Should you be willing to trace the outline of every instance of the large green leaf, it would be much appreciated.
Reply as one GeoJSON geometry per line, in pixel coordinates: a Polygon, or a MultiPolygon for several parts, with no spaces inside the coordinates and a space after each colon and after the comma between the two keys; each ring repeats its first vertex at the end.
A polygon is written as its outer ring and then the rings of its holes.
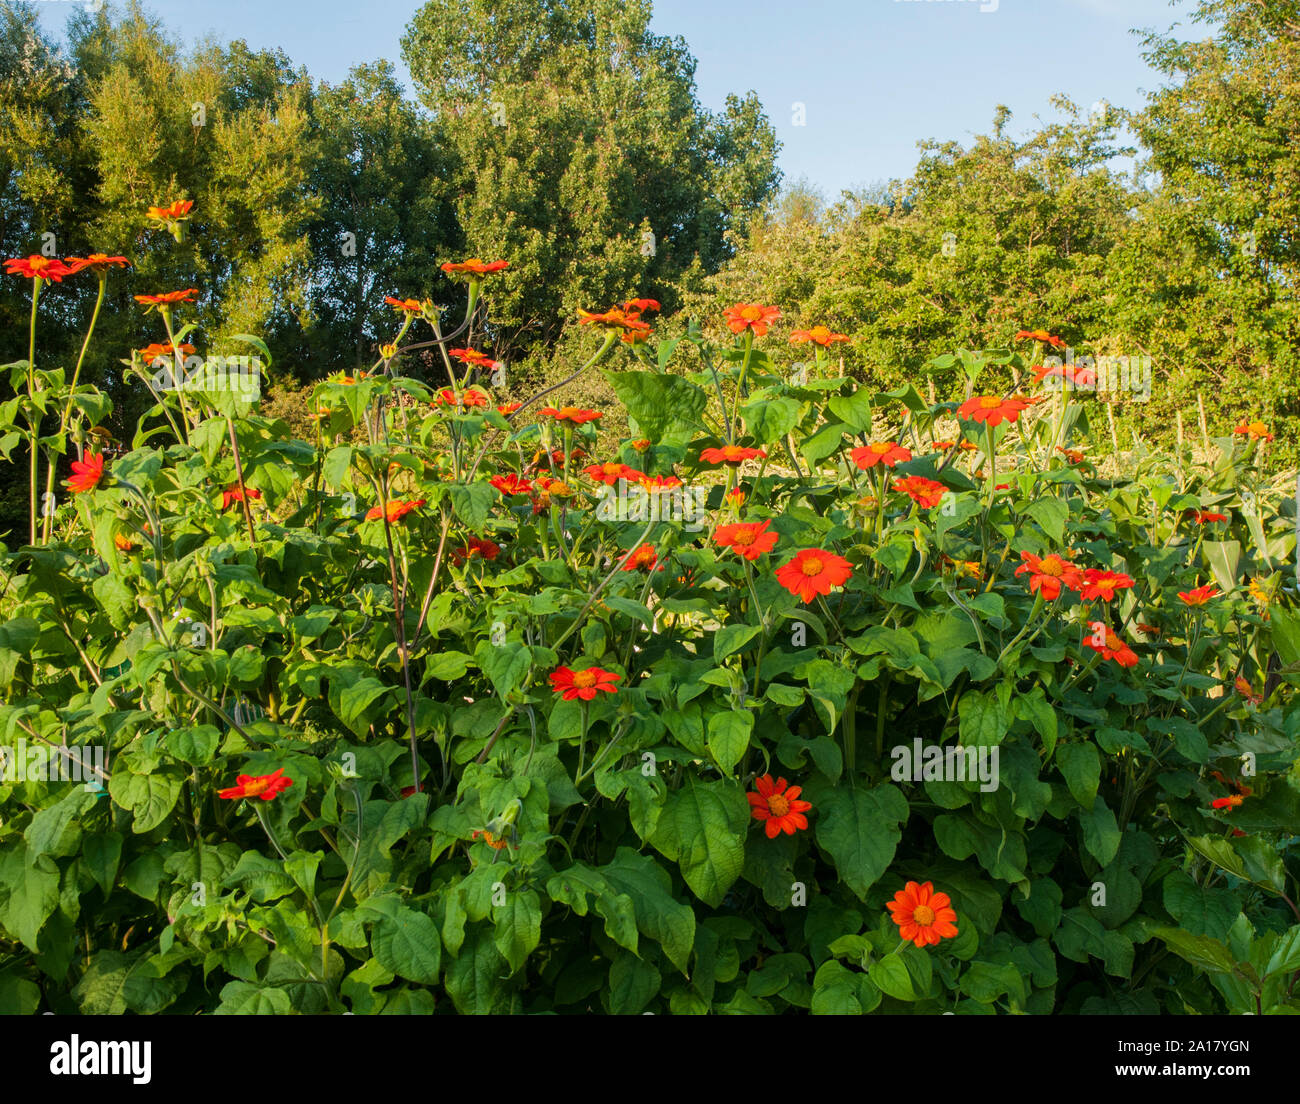
{"type": "Polygon", "coordinates": [[[619,372],[606,370],[605,375],[618,398],[639,427],[642,434],[656,445],[667,438],[686,438],[697,428],[708,401],[708,393],[682,377],[666,374],[655,374],[641,371],[619,372]]]}
{"type": "Polygon", "coordinates": [[[750,820],[749,805],[740,787],[728,781],[701,782],[688,776],[680,788],[669,794],[650,842],[670,860],[678,862],[687,885],[703,901],[713,907],[720,906],[727,891],[740,876],[744,865],[744,836],[750,820]]]}
{"type": "Polygon", "coordinates": [[[438,982],[441,963],[441,940],[435,923],[428,915],[406,907],[399,907],[391,917],[381,917],[374,926],[371,937],[372,948],[376,959],[387,969],[414,982],[432,985],[438,982]]]}
{"type": "Polygon", "coordinates": [[[803,796],[814,805],[808,816],[815,818],[817,842],[833,857],[840,880],[861,899],[865,900],[868,891],[884,875],[893,859],[901,834],[900,825],[908,819],[908,804],[901,792],[892,785],[884,784],[869,790],[847,784],[832,787],[818,779],[809,783],[803,796]]]}

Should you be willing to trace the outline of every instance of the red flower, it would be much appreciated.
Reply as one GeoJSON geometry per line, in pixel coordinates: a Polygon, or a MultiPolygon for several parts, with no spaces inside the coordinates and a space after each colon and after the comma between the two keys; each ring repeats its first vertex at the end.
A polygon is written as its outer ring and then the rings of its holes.
{"type": "Polygon", "coordinates": [[[830,331],[828,327],[820,325],[808,330],[797,330],[792,332],[789,339],[791,343],[803,343],[812,342],[827,348],[834,343],[849,342],[848,336],[830,331]]]}
{"type": "Polygon", "coordinates": [[[770,774],[755,779],[756,791],[747,793],[753,819],[765,822],[764,827],[767,838],[774,839],[782,832],[790,835],[809,826],[804,813],[812,808],[811,803],[798,799],[803,788],[796,786],[791,788],[783,777],[773,783],[770,774]]]}
{"type": "Polygon", "coordinates": [[[913,457],[909,450],[893,442],[878,442],[853,449],[850,454],[853,461],[861,470],[867,470],[879,464],[893,468],[897,463],[909,461],[913,457]]]}
{"type": "Polygon", "coordinates": [[[484,843],[496,850],[504,849],[508,844],[508,839],[504,837],[497,837],[491,832],[485,829],[476,829],[471,831],[471,838],[476,840],[481,836],[484,843]]]}
{"type": "Polygon", "coordinates": [[[1226,522],[1230,519],[1226,515],[1219,513],[1201,510],[1202,511],[1195,511],[1195,519],[1198,524],[1205,524],[1213,522],[1226,522]]]}
{"type": "Polygon", "coordinates": [[[528,493],[532,490],[531,482],[514,473],[505,473],[505,474],[492,477],[489,481],[491,485],[497,489],[504,495],[520,495],[528,493]]]}
{"type": "Polygon", "coordinates": [[[282,777],[284,768],[280,768],[271,774],[262,776],[252,776],[243,774],[237,775],[237,786],[218,791],[218,798],[234,800],[244,798],[260,797],[264,801],[270,800],[293,785],[293,779],[282,777]]]}
{"type": "Polygon", "coordinates": [[[956,916],[947,894],[934,892],[932,882],[921,884],[909,880],[904,890],[896,892],[892,901],[886,903],[902,939],[911,941],[918,947],[938,945],[942,938],[957,937],[956,916]]]}
{"type": "Polygon", "coordinates": [[[582,470],[589,478],[612,487],[620,479],[636,482],[643,478],[644,474],[620,462],[613,461],[586,467],[582,470]]]}
{"type": "Polygon", "coordinates": [[[1063,585],[1080,592],[1085,584],[1084,572],[1062,555],[1054,554],[1041,557],[1029,552],[1021,552],[1022,565],[1013,573],[1018,576],[1026,572],[1030,573],[1030,592],[1040,592],[1045,600],[1052,601],[1059,597],[1063,585]]]}
{"type": "MultiPolygon", "coordinates": [[[[426,500],[420,499],[411,501],[391,500],[387,503],[386,515],[389,523],[395,523],[412,511],[425,504],[426,500]]],[[[370,509],[365,516],[366,521],[379,520],[385,516],[385,512],[379,505],[370,509]]]]}
{"type": "Polygon", "coordinates": [[[716,544],[730,548],[739,555],[752,562],[764,553],[771,551],[778,539],[778,534],[767,531],[771,520],[765,520],[760,523],[738,523],[717,527],[713,538],[716,544]]]}
{"type": "Polygon", "coordinates": [[[173,305],[179,303],[191,303],[198,293],[197,289],[190,288],[184,290],[152,295],[137,295],[133,298],[138,302],[150,308],[168,309],[173,305]]]}
{"type": "Polygon", "coordinates": [[[751,328],[756,336],[763,336],[767,333],[769,325],[780,316],[780,310],[776,307],[753,304],[739,303],[723,311],[729,327],[733,334],[739,334],[747,328],[751,328]]]}
{"type": "Polygon", "coordinates": [[[625,313],[635,314],[639,314],[649,310],[657,312],[661,310],[660,303],[656,300],[648,298],[639,298],[623,302],[622,309],[625,313]]]}
{"type": "Polygon", "coordinates": [[[635,311],[630,312],[619,308],[613,308],[602,313],[594,313],[581,309],[577,311],[581,325],[595,325],[599,327],[615,330],[624,334],[635,334],[648,335],[651,331],[649,324],[641,320],[635,311]]]}
{"type": "Polygon", "coordinates": [[[720,448],[706,448],[701,451],[700,457],[705,463],[716,464],[722,463],[737,465],[744,461],[761,458],[766,458],[767,454],[763,448],[749,448],[733,445],[727,445],[720,448]]]}
{"type": "Polygon", "coordinates": [[[1135,580],[1126,574],[1089,568],[1083,572],[1084,584],[1081,594],[1084,599],[1109,602],[1116,598],[1116,590],[1133,587],[1135,580]]]}
{"type": "Polygon", "coordinates": [[[487,355],[471,348],[449,349],[449,356],[463,363],[494,370],[499,364],[487,355]]]}
{"type": "Polygon", "coordinates": [[[920,476],[894,478],[893,489],[906,494],[924,509],[932,508],[940,503],[949,489],[943,484],[920,476]]]}
{"type": "Polygon", "coordinates": [[[658,557],[654,545],[646,543],[639,546],[628,558],[621,570],[627,572],[642,570],[652,572],[658,569],[658,557]]]}
{"type": "Polygon", "coordinates": [[[259,500],[263,497],[261,491],[255,488],[246,487],[242,491],[237,483],[229,486],[223,491],[222,510],[228,509],[232,503],[246,501],[244,491],[246,490],[248,500],[259,500]]]}
{"type": "Polygon", "coordinates": [[[442,271],[450,275],[467,275],[472,278],[479,278],[501,272],[509,267],[509,262],[502,260],[486,263],[477,258],[471,258],[465,261],[456,263],[446,262],[440,266],[442,271]]]}
{"type": "Polygon", "coordinates": [[[1057,451],[1065,455],[1068,461],[1072,464],[1081,464],[1085,462],[1086,458],[1084,451],[1080,449],[1073,449],[1060,446],[1057,446],[1057,451]]]}
{"type": "Polygon", "coordinates": [[[806,604],[810,604],[815,596],[829,594],[833,588],[841,585],[849,579],[852,573],[852,567],[848,561],[832,553],[818,549],[807,549],[797,552],[793,558],[775,572],[777,580],[789,591],[800,598],[806,604]]]}
{"type": "Polygon", "coordinates": [[[500,546],[491,541],[471,536],[464,547],[453,549],[451,553],[453,559],[459,563],[464,563],[474,556],[478,556],[487,561],[494,561],[501,551],[500,546]]]}
{"type": "Polygon", "coordinates": [[[999,396],[986,395],[972,397],[958,407],[958,415],[962,418],[969,419],[995,427],[1005,421],[1013,423],[1018,420],[1019,415],[1030,403],[1015,397],[1004,399],[999,396]]]}
{"type": "Polygon", "coordinates": [[[422,313],[423,305],[419,300],[411,298],[409,299],[401,299],[389,296],[386,296],[384,302],[394,307],[395,311],[399,313],[416,314],[422,313]]]}
{"type": "Polygon", "coordinates": [[[1188,607],[1198,607],[1206,605],[1211,599],[1219,594],[1218,588],[1213,585],[1203,585],[1186,592],[1178,592],[1178,596],[1188,607]]]}
{"type": "Polygon", "coordinates": [[[547,407],[542,409],[538,412],[539,416],[554,418],[558,422],[566,422],[574,426],[580,425],[603,417],[603,412],[571,406],[565,406],[560,408],[547,407]]]}
{"type": "Polygon", "coordinates": [[[498,413],[504,416],[512,414],[522,406],[521,402],[515,402],[496,406],[498,413]]]}
{"type": "Polygon", "coordinates": [[[595,667],[576,672],[565,666],[558,669],[549,676],[554,691],[562,695],[563,700],[579,699],[585,701],[591,701],[596,697],[599,690],[613,694],[618,689],[614,684],[621,679],[620,675],[595,667]]]}
{"type": "Polygon", "coordinates": [[[1039,366],[1033,369],[1034,383],[1041,383],[1048,378],[1059,378],[1065,381],[1073,387],[1084,388],[1091,388],[1096,382],[1096,373],[1091,367],[1066,364],[1047,367],[1039,366]]]}
{"type": "Polygon", "coordinates": [[[85,258],[75,257],[66,258],[66,263],[74,274],[88,268],[93,269],[97,272],[106,272],[111,267],[130,267],[130,263],[125,257],[94,253],[85,258]]]}
{"type": "Polygon", "coordinates": [[[18,275],[51,282],[61,282],[62,278],[74,274],[76,270],[58,259],[35,254],[25,258],[16,258],[5,260],[7,275],[18,275]]]}
{"type": "Polygon", "coordinates": [[[1055,348],[1065,347],[1066,342],[1060,338],[1052,335],[1044,330],[1021,330],[1015,336],[1015,340],[1033,340],[1045,343],[1055,348]]]}
{"type": "Polygon", "coordinates": [[[147,218],[164,222],[173,221],[181,221],[187,219],[194,205],[194,201],[184,200],[178,200],[165,207],[157,206],[150,206],[147,210],[147,218]]]}
{"type": "Polygon", "coordinates": [[[1261,704],[1263,700],[1263,695],[1255,693],[1250,683],[1244,677],[1236,677],[1234,686],[1238,693],[1242,695],[1250,704],[1257,705],[1261,704]]]}
{"type": "Polygon", "coordinates": [[[75,493],[81,493],[89,491],[95,488],[103,476],[104,464],[104,457],[97,453],[87,453],[84,461],[71,461],[72,477],[63,483],[66,488],[75,493]]]}
{"type": "Polygon", "coordinates": [[[195,347],[186,343],[182,343],[177,350],[171,343],[151,343],[138,351],[139,355],[148,365],[161,358],[173,358],[178,351],[183,355],[187,356],[195,352],[195,347]]]}
{"type": "Polygon", "coordinates": [[[1095,622],[1090,625],[1091,632],[1085,639],[1085,643],[1105,659],[1113,659],[1122,667],[1131,668],[1137,664],[1139,658],[1124,641],[1115,634],[1113,630],[1101,622],[1095,622]],[[1100,636],[1104,631],[1104,644],[1095,643],[1095,637],[1100,636]]]}
{"type": "Polygon", "coordinates": [[[1244,797],[1239,794],[1232,795],[1215,799],[1211,803],[1211,807],[1216,810],[1229,810],[1239,806],[1244,802],[1244,797]]]}
{"type": "Polygon", "coordinates": [[[1267,425],[1261,421],[1255,421],[1248,424],[1241,424],[1234,428],[1234,434],[1247,435],[1253,439],[1260,439],[1270,442],[1274,440],[1274,436],[1268,429],[1267,425]]]}
{"type": "Polygon", "coordinates": [[[457,396],[455,392],[447,387],[440,390],[434,404],[470,408],[485,407],[488,403],[488,396],[482,391],[474,388],[468,389],[457,396]]]}

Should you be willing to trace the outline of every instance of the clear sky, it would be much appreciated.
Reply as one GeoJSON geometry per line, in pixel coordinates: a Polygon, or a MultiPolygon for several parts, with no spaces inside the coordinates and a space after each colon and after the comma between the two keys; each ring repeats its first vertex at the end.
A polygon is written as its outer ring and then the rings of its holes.
{"type": "MultiPolygon", "coordinates": [[[[1052,119],[1051,94],[1064,93],[1086,110],[1099,101],[1136,109],[1159,78],[1141,59],[1142,44],[1131,28],[1166,28],[1179,19],[1186,37],[1205,37],[1205,28],[1187,23],[1191,0],[1069,0],[655,0],[654,31],[684,36],[697,60],[698,95],[708,108],[720,108],[728,92],[757,91],[783,143],[780,164],[790,181],[803,177],[833,200],[841,189],[909,175],[916,162],[918,139],[961,140],[988,130],[997,104],[1011,107],[1013,134],[1032,129],[1035,115],[1052,119]],[[796,104],[803,104],[804,126],[795,125],[796,104]]],[[[244,38],[253,48],[280,47],[318,79],[341,81],[353,64],[385,57],[400,65],[400,38],[419,0],[149,0],[145,4],[184,42],[210,33],[221,39],[244,38]]],[[[37,5],[49,30],[61,31],[69,0],[43,0],[37,5]]]]}

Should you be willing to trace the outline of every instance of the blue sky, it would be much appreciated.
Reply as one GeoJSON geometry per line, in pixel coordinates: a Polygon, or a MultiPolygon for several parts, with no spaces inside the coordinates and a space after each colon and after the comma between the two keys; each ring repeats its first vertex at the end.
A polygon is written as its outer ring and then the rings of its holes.
{"type": "MultiPolygon", "coordinates": [[[[918,139],[966,140],[988,129],[998,103],[1012,108],[1012,133],[1032,130],[1035,116],[1054,118],[1049,96],[1062,92],[1086,110],[1101,99],[1122,107],[1138,108],[1159,78],[1142,60],[1140,40],[1130,28],[1165,28],[1179,19],[1188,37],[1205,37],[1205,28],[1187,23],[1192,0],[1055,0],[719,0],[656,0],[653,28],[659,34],[684,36],[698,62],[697,85],[705,106],[718,109],[729,92],[757,91],[783,143],[780,165],[790,180],[805,178],[833,200],[842,189],[909,175],[916,161],[918,139]],[[805,126],[794,125],[796,104],[804,104],[805,126]]],[[[185,42],[209,33],[221,39],[244,38],[252,47],[280,47],[318,79],[340,81],[352,65],[384,56],[400,65],[400,38],[419,2],[408,0],[147,0],[146,6],[185,42]]],[[[66,2],[38,3],[46,27],[59,32],[70,5],[66,2]]]]}

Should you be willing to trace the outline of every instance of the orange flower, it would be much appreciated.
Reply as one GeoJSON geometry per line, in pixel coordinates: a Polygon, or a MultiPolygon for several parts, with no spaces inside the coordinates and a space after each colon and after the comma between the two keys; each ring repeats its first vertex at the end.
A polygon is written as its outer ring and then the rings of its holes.
{"type": "Polygon", "coordinates": [[[395,311],[399,313],[416,314],[422,313],[423,309],[423,305],[419,300],[412,298],[406,299],[402,299],[386,296],[384,302],[394,307],[395,311]]]}
{"type": "Polygon", "coordinates": [[[464,363],[491,370],[497,367],[498,363],[487,355],[472,348],[449,349],[449,356],[464,363]]]}
{"type": "Polygon", "coordinates": [[[602,313],[589,312],[581,309],[577,311],[581,324],[589,324],[618,331],[624,333],[650,334],[651,327],[639,318],[635,311],[629,312],[619,308],[614,308],[602,313]]]}
{"type": "Polygon", "coordinates": [[[969,419],[995,427],[1005,421],[1013,423],[1017,421],[1020,413],[1030,404],[1026,401],[1015,397],[1004,399],[999,396],[986,395],[973,397],[960,405],[958,415],[962,418],[969,419]]]}
{"type": "Polygon", "coordinates": [[[632,314],[638,314],[648,311],[653,311],[657,312],[661,310],[660,303],[656,300],[648,298],[639,298],[630,300],[624,302],[622,306],[622,311],[632,314]]]}
{"type": "MultiPolygon", "coordinates": [[[[471,839],[477,839],[481,836],[484,843],[496,850],[504,849],[508,844],[508,840],[504,837],[497,837],[491,832],[485,829],[476,829],[471,831],[471,839]]],[[[410,788],[414,791],[414,787],[410,788]]]]}
{"type": "Polygon", "coordinates": [[[15,275],[52,282],[61,282],[62,278],[74,274],[76,270],[69,267],[61,260],[36,254],[24,258],[16,258],[5,260],[6,274],[15,275]]]}
{"type": "Polygon", "coordinates": [[[228,509],[232,503],[245,501],[245,489],[249,500],[259,500],[263,497],[261,491],[255,488],[246,487],[242,491],[237,483],[229,486],[223,491],[222,510],[228,509]]]}
{"type": "Polygon", "coordinates": [[[1247,435],[1252,439],[1261,439],[1268,442],[1274,441],[1274,436],[1268,429],[1267,425],[1261,421],[1255,421],[1248,424],[1240,424],[1233,430],[1234,434],[1247,435]]]}
{"type": "Polygon", "coordinates": [[[458,396],[449,387],[440,390],[434,404],[435,406],[442,405],[470,408],[485,407],[488,403],[488,396],[482,391],[474,388],[468,389],[458,396]]]}
{"type": "Polygon", "coordinates": [[[1153,625],[1141,622],[1136,622],[1135,627],[1138,631],[1144,634],[1154,636],[1160,636],[1162,631],[1158,626],[1153,625]]]}
{"type": "Polygon", "coordinates": [[[68,257],[65,262],[74,274],[90,267],[98,273],[106,273],[110,267],[130,267],[130,262],[123,256],[111,256],[104,254],[94,253],[84,258],[76,257],[68,257]]]}
{"type": "Polygon", "coordinates": [[[1244,802],[1244,798],[1241,794],[1228,795],[1230,796],[1214,799],[1211,803],[1211,807],[1216,810],[1229,810],[1239,806],[1244,802]]]}
{"type": "Polygon", "coordinates": [[[578,699],[589,702],[596,697],[599,690],[613,694],[618,689],[614,684],[621,680],[621,675],[595,667],[576,672],[563,665],[549,676],[554,692],[561,694],[564,701],[578,699]]]}
{"type": "Polygon", "coordinates": [[[1044,330],[1021,330],[1015,336],[1015,340],[1033,340],[1045,343],[1055,348],[1065,347],[1066,342],[1060,338],[1052,335],[1044,330]]]}
{"type": "Polygon", "coordinates": [[[949,441],[935,441],[933,446],[937,449],[945,452],[955,447],[959,447],[963,451],[975,451],[978,447],[972,442],[964,439],[959,442],[949,441]]]}
{"type": "Polygon", "coordinates": [[[790,835],[809,826],[805,813],[812,808],[811,803],[805,800],[798,800],[803,788],[798,786],[790,787],[784,778],[778,778],[775,784],[769,774],[755,779],[756,790],[746,794],[753,818],[764,823],[766,837],[774,840],[781,832],[790,835]]]}
{"type": "Polygon", "coordinates": [[[621,570],[627,572],[641,570],[652,572],[658,569],[658,557],[654,545],[647,543],[639,546],[628,558],[621,570]]]}
{"type": "Polygon", "coordinates": [[[486,263],[475,257],[459,263],[445,262],[440,267],[443,272],[450,275],[468,276],[472,279],[480,278],[498,273],[509,267],[509,262],[502,260],[486,263]]]}
{"type": "Polygon", "coordinates": [[[1018,576],[1026,572],[1030,573],[1030,592],[1040,592],[1045,600],[1052,601],[1059,597],[1063,585],[1080,592],[1085,584],[1083,572],[1062,555],[1052,554],[1041,558],[1031,552],[1021,552],[1022,565],[1013,573],[1018,576]]]}
{"type": "Polygon", "coordinates": [[[1081,594],[1084,599],[1110,602],[1115,598],[1117,589],[1133,588],[1135,580],[1126,574],[1089,568],[1083,572],[1084,584],[1081,594]]]}
{"type": "Polygon", "coordinates": [[[520,495],[528,493],[532,490],[531,482],[514,473],[507,473],[490,478],[489,483],[504,495],[520,495]]]}
{"type": "Polygon", "coordinates": [[[673,489],[682,486],[682,479],[672,475],[650,475],[640,474],[635,482],[648,492],[655,493],[673,489]]]}
{"type": "Polygon", "coordinates": [[[769,325],[780,316],[780,310],[775,307],[753,304],[739,303],[723,311],[729,327],[734,334],[739,334],[747,328],[751,329],[756,336],[763,336],[767,333],[769,325]]]}
{"type": "Polygon", "coordinates": [[[1255,693],[1250,683],[1244,677],[1237,677],[1234,682],[1234,686],[1238,693],[1242,695],[1250,704],[1257,705],[1261,704],[1263,700],[1263,695],[1255,693]]]}
{"type": "Polygon", "coordinates": [[[1218,588],[1210,584],[1197,587],[1187,592],[1178,592],[1178,596],[1188,607],[1198,607],[1206,605],[1211,599],[1219,594],[1218,588]]]}
{"type": "Polygon", "coordinates": [[[185,290],[163,293],[155,295],[135,295],[134,299],[148,308],[163,311],[168,310],[176,303],[191,303],[198,293],[197,289],[190,288],[185,290]]]}
{"type": "MultiPolygon", "coordinates": [[[[394,500],[387,502],[386,514],[388,523],[395,523],[412,511],[425,504],[426,500],[422,499],[410,501],[394,500]]],[[[366,521],[379,520],[385,516],[385,510],[378,505],[370,509],[365,516],[366,521]]]]}
{"type": "Polygon", "coordinates": [[[834,343],[841,343],[850,341],[847,335],[832,332],[827,326],[819,325],[807,330],[796,330],[791,334],[789,339],[791,343],[806,343],[811,342],[827,348],[834,343]]]}
{"type": "Polygon", "coordinates": [[[104,459],[101,453],[91,454],[87,453],[84,461],[75,460],[71,462],[72,477],[65,481],[63,485],[69,490],[75,493],[83,493],[94,489],[102,479],[104,468],[104,459]]]}
{"type": "Polygon", "coordinates": [[[471,536],[464,547],[453,549],[451,553],[453,559],[458,563],[464,563],[476,556],[488,561],[494,561],[501,551],[500,546],[491,541],[471,536]]]}
{"type": "Polygon", "coordinates": [[[120,551],[129,553],[135,551],[137,546],[125,536],[121,534],[114,534],[114,544],[120,551]]]}
{"type": "Polygon", "coordinates": [[[800,598],[806,604],[810,604],[815,596],[829,594],[832,589],[845,583],[852,576],[852,567],[848,561],[832,553],[818,549],[806,549],[797,552],[793,558],[775,572],[776,579],[789,591],[800,598]]]}
{"type": "Polygon", "coordinates": [[[1120,666],[1128,668],[1135,666],[1139,658],[1124,641],[1116,635],[1112,629],[1101,622],[1093,622],[1090,626],[1091,631],[1085,638],[1085,643],[1105,659],[1114,659],[1120,666]],[[1100,644],[1096,643],[1094,637],[1101,635],[1104,630],[1104,643],[1100,644]]]}
{"type": "Polygon", "coordinates": [[[852,449],[850,455],[852,460],[862,470],[867,470],[879,463],[887,467],[894,467],[897,463],[909,461],[913,457],[909,450],[893,442],[879,442],[852,449]]]}
{"type": "Polygon", "coordinates": [[[1215,522],[1226,522],[1230,519],[1226,515],[1219,513],[1201,510],[1202,511],[1195,511],[1195,519],[1198,524],[1205,524],[1215,522]]]}
{"type": "Polygon", "coordinates": [[[721,448],[708,448],[701,450],[700,459],[707,463],[713,464],[724,463],[732,465],[737,465],[744,461],[767,457],[765,450],[761,448],[749,448],[733,445],[726,445],[721,448]]]}
{"type": "Polygon", "coordinates": [[[1065,455],[1068,461],[1072,464],[1079,464],[1084,463],[1086,458],[1083,450],[1067,448],[1061,446],[1057,446],[1057,451],[1065,455]]]}
{"type": "Polygon", "coordinates": [[[932,508],[940,503],[949,489],[943,484],[920,476],[894,478],[893,489],[898,492],[905,493],[924,509],[932,508]]]}
{"type": "Polygon", "coordinates": [[[188,356],[195,351],[194,346],[184,343],[179,346],[179,350],[170,343],[151,343],[144,348],[137,351],[144,362],[151,365],[157,359],[174,357],[178,351],[183,355],[188,356]]]}
{"type": "Polygon", "coordinates": [[[271,774],[262,776],[252,776],[241,774],[237,776],[237,786],[218,791],[218,798],[234,800],[245,798],[259,797],[264,801],[268,801],[293,785],[293,779],[283,777],[283,766],[271,774]]]}
{"type": "Polygon", "coordinates": [[[178,200],[165,207],[157,206],[150,206],[147,210],[147,218],[163,222],[174,222],[186,220],[194,205],[194,201],[184,200],[178,200]]]}
{"type": "Polygon", "coordinates": [[[892,901],[886,903],[893,921],[899,927],[901,939],[912,941],[918,947],[923,948],[928,945],[938,945],[943,938],[957,937],[956,914],[951,907],[951,900],[946,893],[935,893],[931,882],[920,884],[909,880],[904,890],[896,892],[892,901]]]}
{"type": "Polygon", "coordinates": [[[1074,387],[1083,388],[1091,388],[1096,382],[1096,373],[1091,367],[1066,364],[1047,367],[1039,365],[1033,369],[1034,383],[1041,383],[1048,378],[1059,378],[1074,387]]]}
{"type": "Polygon", "coordinates": [[[747,494],[744,489],[737,487],[728,492],[725,497],[724,503],[733,509],[738,511],[747,499],[747,494]]]}
{"type": "Polygon", "coordinates": [[[543,408],[538,412],[539,416],[554,418],[558,422],[566,422],[573,426],[580,425],[603,417],[603,412],[571,406],[565,406],[557,409],[552,407],[543,408]]]}
{"type": "Polygon", "coordinates": [[[504,416],[510,415],[517,411],[523,404],[519,402],[514,402],[496,406],[498,413],[504,416]]]}
{"type": "Polygon", "coordinates": [[[737,554],[751,561],[757,560],[759,556],[771,550],[777,542],[778,534],[767,531],[771,520],[765,520],[759,523],[737,523],[718,527],[713,535],[714,542],[720,546],[729,548],[737,554]]]}
{"type": "Polygon", "coordinates": [[[612,461],[601,464],[592,465],[582,469],[589,478],[609,486],[614,486],[621,478],[636,483],[645,475],[620,462],[612,461]]]}

